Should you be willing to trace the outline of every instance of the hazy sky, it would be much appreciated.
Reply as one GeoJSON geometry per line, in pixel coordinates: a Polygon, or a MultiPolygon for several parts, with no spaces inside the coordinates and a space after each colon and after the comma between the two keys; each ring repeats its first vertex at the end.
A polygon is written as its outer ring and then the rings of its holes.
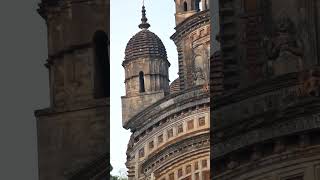
{"type": "MultiPolygon", "coordinates": [[[[122,129],[121,104],[121,96],[125,96],[124,75],[124,71],[121,64],[124,59],[124,53],[126,45],[130,38],[140,30],[138,27],[141,21],[141,14],[142,0],[111,0],[111,35],[110,39],[111,75],[111,137],[111,163],[114,168],[111,174],[117,174],[121,171],[126,171],[125,169],[126,153],[127,145],[130,135],[129,130],[122,129]]],[[[174,15],[175,11],[175,7],[174,0],[145,0],[145,4],[148,21],[151,27],[148,29],[158,35],[164,44],[167,50],[168,58],[171,64],[169,71],[171,81],[178,77],[178,62],[176,46],[170,37],[175,31],[174,29],[175,25],[175,19],[174,15]]]]}
{"type": "Polygon", "coordinates": [[[21,179],[32,180],[37,180],[37,155],[36,132],[36,123],[34,115],[34,110],[48,107],[49,101],[48,78],[48,74],[44,64],[47,57],[47,37],[45,21],[39,16],[36,10],[39,0],[24,0],[20,1],[16,0],[5,0],[1,1],[0,12],[0,19],[1,23],[0,34],[0,83],[1,81],[0,105],[1,109],[0,114],[0,177],[1,180],[17,180],[21,179]]]}

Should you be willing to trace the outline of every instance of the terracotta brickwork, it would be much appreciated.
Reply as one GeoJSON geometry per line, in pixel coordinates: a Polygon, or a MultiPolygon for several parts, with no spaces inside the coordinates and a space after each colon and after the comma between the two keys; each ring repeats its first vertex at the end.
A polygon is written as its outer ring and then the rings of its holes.
{"type": "Polygon", "coordinates": [[[320,129],[318,104],[319,106],[319,43],[317,38],[319,34],[319,2],[311,0],[233,0],[227,1],[219,0],[220,29],[224,29],[217,35],[222,49],[212,54],[211,77],[212,86],[211,103],[211,126],[215,128],[211,133],[211,171],[212,179],[219,180],[305,180],[315,180],[319,179],[318,165],[320,161],[319,156],[319,135],[320,129]]]}

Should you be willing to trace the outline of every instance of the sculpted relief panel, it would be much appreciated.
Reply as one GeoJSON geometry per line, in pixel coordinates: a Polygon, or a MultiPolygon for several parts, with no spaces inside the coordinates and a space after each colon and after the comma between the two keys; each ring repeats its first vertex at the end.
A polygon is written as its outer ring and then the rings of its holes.
{"type": "Polygon", "coordinates": [[[264,19],[269,19],[271,23],[268,30],[266,28],[263,45],[265,50],[268,61],[266,66],[267,74],[272,75],[279,75],[288,73],[301,71],[301,70],[310,68],[316,64],[318,59],[317,54],[316,32],[315,19],[315,2],[312,0],[286,0],[282,1],[270,0],[264,4],[269,4],[270,13],[266,14],[264,19]],[[283,4],[287,4],[284,8],[283,4]]]}
{"type": "Polygon", "coordinates": [[[199,45],[201,46],[198,46],[194,49],[193,50],[194,53],[193,58],[194,65],[193,66],[193,76],[194,84],[199,85],[203,84],[208,80],[207,65],[206,61],[207,61],[205,54],[203,53],[203,49],[204,49],[203,45],[199,45]]]}
{"type": "Polygon", "coordinates": [[[192,52],[193,50],[193,65],[192,69],[193,81],[195,85],[200,85],[204,84],[209,81],[209,66],[210,50],[210,45],[207,41],[207,38],[202,39],[198,40],[200,42],[194,42],[192,52]]]}
{"type": "MultiPolygon", "coordinates": [[[[292,80],[286,79],[286,83],[292,83],[292,85],[287,87],[279,88],[281,85],[273,86],[273,90],[260,94],[252,95],[253,91],[254,92],[262,91],[264,89],[259,89],[249,92],[245,96],[246,98],[238,102],[226,105],[220,108],[213,113],[214,121],[215,125],[223,126],[249,119],[265,113],[270,112],[281,109],[283,110],[292,108],[301,102],[301,99],[309,97],[319,97],[320,91],[320,70],[316,68],[309,71],[305,71],[300,73],[297,77],[292,80]]],[[[275,118],[275,114],[270,114],[270,117],[264,115],[263,117],[271,120],[275,118]]],[[[228,98],[228,101],[234,101],[238,98],[234,97],[233,99],[228,98]]],[[[290,114],[292,115],[296,112],[292,112],[290,114]]]]}
{"type": "Polygon", "coordinates": [[[266,40],[266,48],[268,59],[269,59],[268,64],[268,72],[273,75],[279,75],[288,73],[297,72],[303,70],[303,43],[301,39],[297,33],[295,24],[293,22],[286,13],[284,13],[279,15],[276,21],[276,30],[272,37],[266,40]]]}
{"type": "Polygon", "coordinates": [[[197,85],[201,85],[207,83],[209,79],[209,69],[210,47],[210,27],[211,26],[207,25],[202,28],[197,29],[191,32],[187,35],[182,38],[182,46],[183,60],[181,64],[183,67],[180,73],[183,77],[183,78],[186,83],[186,87],[191,87],[197,85]]]}

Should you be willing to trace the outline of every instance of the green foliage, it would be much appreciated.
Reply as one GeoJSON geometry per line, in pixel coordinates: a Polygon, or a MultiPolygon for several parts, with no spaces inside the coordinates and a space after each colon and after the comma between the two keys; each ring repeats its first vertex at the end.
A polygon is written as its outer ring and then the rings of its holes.
{"type": "Polygon", "coordinates": [[[115,176],[111,176],[111,178],[109,179],[114,180],[128,180],[128,178],[126,177],[115,176]]]}
{"type": "MultiPolygon", "coordinates": [[[[128,180],[127,175],[126,177],[126,172],[123,171],[119,171],[120,176],[116,176],[118,175],[114,176],[110,174],[110,180],[128,180]]],[[[110,164],[110,172],[111,172],[113,168],[112,167],[110,164]]]]}

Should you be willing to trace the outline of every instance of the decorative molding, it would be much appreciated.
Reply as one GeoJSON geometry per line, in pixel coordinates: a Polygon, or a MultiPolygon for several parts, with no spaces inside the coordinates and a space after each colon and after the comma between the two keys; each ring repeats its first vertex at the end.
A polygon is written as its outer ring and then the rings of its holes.
{"type": "MultiPolygon", "coordinates": [[[[311,114],[307,116],[303,117],[299,117],[291,119],[284,121],[280,121],[280,119],[275,119],[274,122],[280,122],[278,123],[274,123],[269,126],[264,126],[260,128],[254,129],[236,136],[217,142],[218,137],[214,140],[212,146],[211,150],[213,159],[218,159],[230,153],[253,144],[280,137],[292,134],[299,133],[316,129],[319,130],[320,128],[320,113],[315,114],[311,114]]],[[[320,110],[320,106],[319,107],[320,110]]]]}

